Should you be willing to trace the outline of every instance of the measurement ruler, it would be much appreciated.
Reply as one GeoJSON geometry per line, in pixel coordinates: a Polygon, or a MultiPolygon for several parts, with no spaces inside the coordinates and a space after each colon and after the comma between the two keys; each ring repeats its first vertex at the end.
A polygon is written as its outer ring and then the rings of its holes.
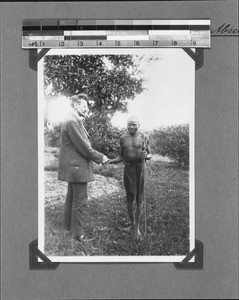
{"type": "Polygon", "coordinates": [[[43,48],[132,48],[177,47],[210,48],[210,20],[118,20],[82,20],[74,19],[61,20],[43,19],[41,20],[23,20],[22,48],[26,49],[43,48]]]}

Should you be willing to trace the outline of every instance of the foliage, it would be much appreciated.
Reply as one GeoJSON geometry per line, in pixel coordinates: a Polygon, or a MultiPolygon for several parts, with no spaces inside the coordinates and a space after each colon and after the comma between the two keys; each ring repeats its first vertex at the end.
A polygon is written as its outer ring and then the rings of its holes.
{"type": "Polygon", "coordinates": [[[109,157],[112,158],[116,157],[119,153],[119,139],[120,137],[123,132],[123,130],[121,130],[116,127],[112,126],[109,120],[106,116],[101,117],[96,115],[89,118],[85,121],[85,125],[88,132],[90,136],[92,147],[97,150],[103,153],[109,157]]]}
{"type": "MultiPolygon", "coordinates": [[[[123,131],[113,126],[109,123],[108,118],[102,118],[98,116],[90,118],[86,120],[85,125],[90,137],[92,147],[98,151],[106,155],[110,158],[116,157],[119,153],[119,139],[123,131]]],[[[49,128],[45,126],[45,131],[44,135],[45,141],[45,147],[60,147],[61,124],[59,124],[49,128]]]]}
{"type": "Polygon", "coordinates": [[[189,166],[189,125],[173,125],[175,126],[161,127],[158,129],[153,131],[151,135],[151,146],[154,152],[159,154],[163,156],[167,156],[178,161],[179,166],[189,166]]]}
{"type": "Polygon", "coordinates": [[[46,91],[50,85],[51,89],[48,96],[60,95],[62,94],[68,97],[78,93],[86,93],[92,100],[92,111],[100,115],[105,114],[111,115],[116,111],[125,111],[129,99],[133,100],[135,96],[143,91],[143,80],[140,76],[140,72],[138,69],[138,65],[134,60],[133,55],[54,55],[52,56],[45,56],[44,65],[44,83],[46,91]]]}
{"type": "MultiPolygon", "coordinates": [[[[117,155],[118,151],[119,138],[121,131],[111,125],[110,120],[113,115],[116,111],[126,111],[128,101],[133,99],[144,90],[143,83],[144,81],[139,67],[141,56],[138,60],[132,55],[54,55],[52,56],[45,56],[44,61],[44,79],[45,91],[47,97],[62,95],[69,97],[78,93],[86,93],[91,100],[91,109],[92,115],[86,122],[86,127],[90,134],[92,145],[95,149],[111,157],[117,155]]],[[[45,139],[46,145],[53,147],[59,146],[60,140],[60,124],[51,129],[45,127],[45,139]]],[[[154,57],[149,57],[148,62],[153,61],[154,57]]]]}
{"type": "Polygon", "coordinates": [[[57,125],[50,127],[50,128],[45,125],[44,132],[45,146],[50,147],[60,147],[60,140],[61,128],[61,124],[57,124],[57,125]]]}

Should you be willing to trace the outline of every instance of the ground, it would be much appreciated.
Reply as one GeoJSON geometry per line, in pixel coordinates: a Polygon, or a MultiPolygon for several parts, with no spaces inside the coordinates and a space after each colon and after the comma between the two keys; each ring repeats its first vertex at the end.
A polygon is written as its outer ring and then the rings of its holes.
{"type": "Polygon", "coordinates": [[[90,239],[84,243],[76,242],[70,233],[62,229],[63,208],[68,184],[57,180],[57,170],[58,158],[57,154],[47,152],[45,158],[45,253],[49,256],[77,256],[112,255],[116,256],[155,255],[159,256],[186,255],[189,251],[189,194],[188,171],[179,169],[169,160],[156,155],[146,166],[147,170],[147,182],[145,186],[145,203],[141,219],[141,230],[144,236],[140,241],[136,239],[133,234],[124,233],[121,228],[125,227],[129,221],[127,215],[125,195],[122,178],[123,170],[123,164],[103,166],[94,165],[94,181],[88,184],[88,190],[89,198],[86,213],[87,224],[85,230],[90,239]]]}
{"type": "MultiPolygon", "coordinates": [[[[111,196],[112,194],[121,193],[123,192],[118,180],[113,178],[108,178],[102,175],[94,174],[94,181],[88,183],[88,201],[91,201],[93,199],[99,199],[104,196],[111,196]]],[[[45,174],[45,204],[52,206],[58,204],[64,204],[66,193],[67,187],[67,183],[57,179],[57,172],[46,171],[45,174]]]]}

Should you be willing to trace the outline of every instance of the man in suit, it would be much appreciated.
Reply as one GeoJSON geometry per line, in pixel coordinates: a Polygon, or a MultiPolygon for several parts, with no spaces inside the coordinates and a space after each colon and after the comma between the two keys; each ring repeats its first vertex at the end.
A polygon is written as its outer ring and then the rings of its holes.
{"type": "Polygon", "coordinates": [[[59,180],[68,182],[68,187],[64,209],[63,226],[66,229],[71,231],[75,239],[81,241],[85,241],[84,224],[84,211],[86,207],[87,199],[87,182],[93,181],[92,161],[105,164],[109,160],[106,156],[92,148],[89,140],[89,136],[82,122],[89,114],[88,101],[87,95],[83,94],[73,95],[70,100],[71,102],[72,110],[65,119],[62,125],[58,178],[59,180]]]}

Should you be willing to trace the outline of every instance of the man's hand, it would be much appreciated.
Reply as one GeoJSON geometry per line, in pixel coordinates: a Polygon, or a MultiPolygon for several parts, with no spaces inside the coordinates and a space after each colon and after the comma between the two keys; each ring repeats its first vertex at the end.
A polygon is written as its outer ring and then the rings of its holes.
{"type": "Polygon", "coordinates": [[[144,150],[141,152],[141,158],[143,159],[147,159],[148,161],[151,157],[151,155],[146,152],[148,151],[144,150]]]}
{"type": "Polygon", "coordinates": [[[121,162],[124,161],[124,158],[120,156],[117,157],[112,159],[109,159],[107,162],[107,164],[116,164],[121,162]]]}
{"type": "Polygon", "coordinates": [[[109,160],[107,156],[103,155],[102,164],[106,164],[109,160]]]}
{"type": "Polygon", "coordinates": [[[141,158],[143,159],[147,159],[147,151],[145,150],[144,149],[141,153],[141,158]]]}

